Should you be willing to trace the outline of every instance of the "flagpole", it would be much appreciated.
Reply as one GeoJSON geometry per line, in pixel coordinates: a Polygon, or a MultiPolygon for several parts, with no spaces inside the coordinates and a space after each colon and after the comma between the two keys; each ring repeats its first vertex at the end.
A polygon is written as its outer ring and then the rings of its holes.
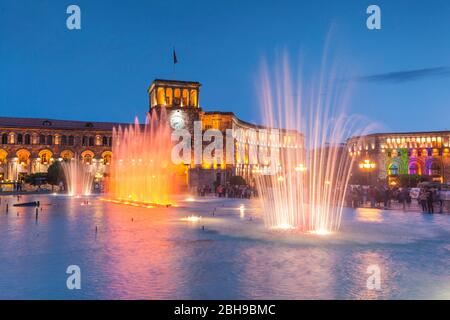
{"type": "Polygon", "coordinates": [[[176,65],[178,61],[177,59],[175,47],[173,45],[173,76],[175,79],[175,65],[176,65]]]}

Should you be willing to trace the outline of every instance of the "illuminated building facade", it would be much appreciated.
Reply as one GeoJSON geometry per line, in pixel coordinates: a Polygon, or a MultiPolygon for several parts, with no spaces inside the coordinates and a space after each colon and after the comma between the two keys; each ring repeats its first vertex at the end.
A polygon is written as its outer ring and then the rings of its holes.
{"type": "MultiPolygon", "coordinates": [[[[166,108],[170,124],[173,129],[188,129],[194,140],[194,121],[200,121],[203,135],[207,130],[215,130],[220,131],[222,137],[232,138],[232,150],[227,150],[227,145],[224,141],[222,153],[222,160],[216,159],[209,161],[204,159],[201,164],[197,164],[193,161],[180,169],[180,175],[186,177],[187,185],[194,187],[201,185],[224,184],[231,176],[236,175],[242,176],[249,184],[253,184],[255,175],[263,173],[270,166],[268,161],[255,160],[260,153],[268,154],[271,148],[278,148],[280,162],[291,151],[299,148],[304,149],[304,136],[296,131],[280,129],[273,129],[240,120],[233,112],[203,111],[199,104],[200,83],[194,82],[156,79],[148,89],[150,105],[150,110],[166,108]]],[[[202,146],[203,150],[211,142],[203,141],[202,146]]]]}
{"type": "MultiPolygon", "coordinates": [[[[179,165],[179,174],[180,184],[194,188],[199,185],[225,184],[232,175],[240,175],[252,184],[254,175],[262,172],[266,169],[267,163],[252,163],[252,154],[274,147],[278,147],[282,155],[297,148],[303,148],[303,136],[296,131],[272,130],[240,120],[231,112],[207,112],[202,110],[199,101],[201,83],[189,81],[161,80],[157,79],[148,87],[149,111],[154,109],[159,113],[163,107],[167,111],[169,123],[173,129],[188,129],[194,140],[194,123],[200,121],[202,134],[208,130],[214,129],[220,132],[225,139],[231,130],[232,150],[227,150],[227,144],[223,143],[222,160],[202,161],[201,164],[191,163],[179,165]]],[[[112,150],[112,129],[118,123],[73,121],[45,119],[0,117],[0,180],[20,180],[26,175],[39,172],[46,172],[50,164],[57,160],[76,158],[95,166],[96,176],[99,178],[108,174],[110,161],[114,161],[112,150]]],[[[202,140],[202,148],[206,147],[210,142],[202,140]]]]}
{"type": "Polygon", "coordinates": [[[16,118],[0,117],[0,181],[7,180],[12,181],[21,180],[24,176],[34,173],[47,172],[48,167],[56,160],[78,158],[85,163],[95,166],[96,175],[98,179],[108,172],[108,166],[112,159],[111,144],[112,129],[115,123],[74,121],[28,118],[16,118]]]}
{"type": "Polygon", "coordinates": [[[372,134],[361,137],[354,137],[348,140],[346,146],[348,154],[352,157],[355,157],[355,170],[359,170],[367,173],[371,175],[371,182],[384,181],[392,186],[398,184],[398,176],[404,174],[426,176],[430,181],[445,182],[450,182],[450,131],[433,132],[397,133],[372,134]]]}

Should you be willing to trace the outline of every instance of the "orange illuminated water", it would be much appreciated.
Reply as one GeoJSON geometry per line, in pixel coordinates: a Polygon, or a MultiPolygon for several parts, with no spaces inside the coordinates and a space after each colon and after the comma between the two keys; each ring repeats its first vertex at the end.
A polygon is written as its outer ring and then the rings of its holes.
{"type": "Polygon", "coordinates": [[[139,124],[137,117],[134,124],[124,128],[120,126],[113,129],[113,145],[112,149],[114,160],[111,165],[111,173],[109,191],[111,197],[124,203],[131,203],[167,205],[171,204],[170,195],[176,193],[175,175],[176,171],[171,161],[171,131],[167,119],[166,111],[163,107],[159,114],[154,110],[147,115],[145,124],[139,124]]]}

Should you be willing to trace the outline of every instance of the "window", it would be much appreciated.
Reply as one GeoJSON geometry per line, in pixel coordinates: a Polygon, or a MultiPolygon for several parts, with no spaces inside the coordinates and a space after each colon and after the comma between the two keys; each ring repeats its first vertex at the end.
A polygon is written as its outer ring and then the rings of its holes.
{"type": "Polygon", "coordinates": [[[430,175],[439,176],[441,175],[441,168],[439,164],[435,162],[433,162],[430,167],[429,173],[430,175]]]}
{"type": "Polygon", "coordinates": [[[165,97],[164,88],[160,87],[158,87],[157,90],[157,104],[160,105],[164,105],[165,103],[165,97]]]}
{"type": "Polygon", "coordinates": [[[181,90],[178,88],[177,87],[174,91],[174,99],[173,104],[178,106],[179,104],[180,106],[181,98],[181,90]]]}
{"type": "Polygon", "coordinates": [[[50,121],[46,120],[44,121],[43,121],[42,125],[45,126],[51,126],[52,124],[50,121]]]}
{"type": "Polygon", "coordinates": [[[47,164],[49,160],[49,155],[46,153],[42,153],[41,156],[41,163],[43,164],[47,164]]]}
{"type": "Polygon", "coordinates": [[[418,164],[416,163],[411,163],[409,167],[409,174],[413,174],[416,175],[420,174],[420,168],[418,164]]]}
{"type": "Polygon", "coordinates": [[[396,164],[392,164],[389,166],[388,173],[390,175],[397,175],[398,173],[398,166],[396,164]]]}
{"type": "Polygon", "coordinates": [[[49,135],[47,137],[47,145],[52,145],[53,143],[53,136],[49,135]]]}
{"type": "Polygon", "coordinates": [[[31,136],[29,134],[25,134],[24,144],[26,145],[30,145],[31,143],[31,136]]]}
{"type": "Polygon", "coordinates": [[[74,136],[69,136],[68,139],[68,145],[73,146],[74,144],[74,136]]]}
{"type": "Polygon", "coordinates": [[[94,137],[89,137],[89,141],[88,139],[89,142],[89,146],[94,146],[94,137]]]}
{"type": "Polygon", "coordinates": [[[172,105],[173,93],[173,92],[172,88],[167,88],[166,90],[165,101],[167,105],[172,105]]]}
{"type": "Polygon", "coordinates": [[[108,142],[108,144],[111,148],[112,144],[112,137],[109,137],[108,142]]]}
{"type": "Polygon", "coordinates": [[[197,105],[197,91],[195,90],[191,90],[190,93],[190,105],[194,107],[198,106],[197,105]]]}
{"type": "Polygon", "coordinates": [[[45,145],[46,141],[46,139],[45,135],[40,135],[39,138],[39,142],[41,145],[45,145]]]}
{"type": "Polygon", "coordinates": [[[2,144],[8,144],[8,134],[4,133],[6,134],[2,134],[2,138],[1,141],[2,139],[2,144]]]}
{"type": "Polygon", "coordinates": [[[23,135],[19,133],[17,136],[17,144],[23,144],[23,135]]]}
{"type": "Polygon", "coordinates": [[[88,142],[88,137],[84,136],[82,138],[82,146],[87,146],[88,142]]]}
{"type": "Polygon", "coordinates": [[[67,136],[63,135],[61,137],[61,145],[67,145],[67,136]]]}
{"type": "Polygon", "coordinates": [[[188,91],[187,89],[183,89],[182,94],[182,106],[188,106],[189,104],[189,96],[188,91]]]}
{"type": "Polygon", "coordinates": [[[103,162],[105,165],[109,165],[111,162],[111,154],[107,152],[108,153],[104,153],[103,158],[103,162]]]}
{"type": "Polygon", "coordinates": [[[102,144],[103,146],[107,146],[108,144],[108,138],[105,136],[103,136],[102,140],[102,144]]]}
{"type": "Polygon", "coordinates": [[[92,162],[92,156],[90,154],[86,154],[84,157],[84,159],[83,159],[85,164],[91,164],[92,162]]]}

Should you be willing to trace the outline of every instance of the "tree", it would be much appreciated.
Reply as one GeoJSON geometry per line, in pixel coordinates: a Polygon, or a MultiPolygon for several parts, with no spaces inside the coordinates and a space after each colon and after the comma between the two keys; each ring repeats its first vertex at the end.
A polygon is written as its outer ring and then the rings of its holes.
{"type": "Polygon", "coordinates": [[[47,182],[52,185],[52,190],[54,185],[58,185],[61,183],[66,184],[65,181],[65,177],[63,169],[60,162],[58,161],[54,161],[49,167],[47,171],[47,182]]]}
{"type": "Polygon", "coordinates": [[[230,179],[230,184],[233,185],[245,185],[247,184],[245,180],[242,176],[232,176],[230,179]]]}
{"type": "Polygon", "coordinates": [[[47,181],[47,173],[42,173],[42,172],[40,173],[35,173],[25,176],[24,181],[25,179],[25,182],[30,184],[34,186],[39,186],[43,184],[47,181]]]}
{"type": "Polygon", "coordinates": [[[402,187],[409,188],[413,188],[417,187],[417,184],[421,182],[430,181],[430,179],[428,176],[424,176],[415,174],[399,174],[398,177],[399,186],[402,187]]]}

